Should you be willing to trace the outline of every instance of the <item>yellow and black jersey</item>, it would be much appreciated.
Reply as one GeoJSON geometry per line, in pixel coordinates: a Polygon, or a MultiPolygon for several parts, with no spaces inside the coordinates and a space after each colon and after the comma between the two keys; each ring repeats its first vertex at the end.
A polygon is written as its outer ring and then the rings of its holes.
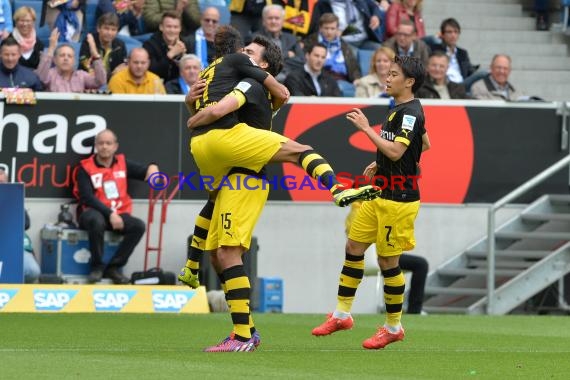
{"type": "Polygon", "coordinates": [[[383,125],[380,135],[384,139],[405,144],[407,149],[398,161],[392,161],[378,150],[376,159],[377,165],[376,184],[383,188],[381,198],[403,202],[411,202],[419,200],[420,195],[416,173],[422,150],[422,136],[425,132],[425,118],[422,106],[418,99],[414,99],[408,102],[397,105],[389,114],[383,125]]]}
{"type": "MultiPolygon", "coordinates": [[[[200,73],[200,78],[206,80],[206,87],[201,98],[196,101],[196,110],[198,111],[221,100],[226,95],[231,92],[241,79],[246,78],[251,78],[261,83],[264,81],[268,74],[262,69],[257,66],[247,55],[240,53],[234,53],[217,59],[200,73]]],[[[214,129],[226,129],[231,128],[239,122],[236,113],[231,113],[221,118],[209,125],[196,128],[196,131],[204,131],[214,129]]]]}
{"type": "Polygon", "coordinates": [[[271,130],[272,116],[272,106],[269,93],[262,84],[251,78],[245,78],[236,85],[234,92],[239,91],[244,97],[244,104],[239,108],[238,115],[239,121],[247,124],[253,127],[261,129],[271,130]]]}

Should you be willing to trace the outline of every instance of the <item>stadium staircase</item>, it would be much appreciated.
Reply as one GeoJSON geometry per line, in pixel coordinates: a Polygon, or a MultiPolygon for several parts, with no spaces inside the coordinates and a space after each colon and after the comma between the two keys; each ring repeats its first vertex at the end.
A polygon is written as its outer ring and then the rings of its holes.
{"type": "Polygon", "coordinates": [[[491,59],[494,54],[501,53],[509,54],[512,58],[512,70],[510,80],[514,86],[526,95],[534,95],[549,101],[570,100],[570,64],[568,44],[569,37],[561,32],[560,11],[560,0],[550,0],[550,20],[555,23],[549,31],[535,31],[535,19],[532,14],[533,0],[430,0],[424,2],[423,14],[427,35],[438,35],[441,21],[448,17],[455,17],[463,28],[458,45],[468,50],[472,63],[480,65],[480,69],[488,70],[491,59]]]}
{"type": "MultiPolygon", "coordinates": [[[[562,278],[570,272],[570,195],[544,195],[524,209],[520,214],[494,230],[495,252],[494,264],[495,284],[493,309],[489,314],[507,314],[539,292],[562,278]]],[[[461,253],[446,262],[429,275],[426,284],[424,310],[430,313],[449,313],[484,314],[488,312],[487,307],[489,261],[488,256],[488,237],[485,237],[461,253]]]]}

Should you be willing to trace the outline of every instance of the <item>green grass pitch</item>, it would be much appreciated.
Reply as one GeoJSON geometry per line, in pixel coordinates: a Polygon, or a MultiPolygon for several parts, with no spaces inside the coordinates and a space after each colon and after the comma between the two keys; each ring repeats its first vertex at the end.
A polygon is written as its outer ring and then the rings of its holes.
{"type": "Polygon", "coordinates": [[[570,379],[570,319],[566,316],[452,316],[438,315],[420,316],[404,315],[406,339],[377,352],[361,349],[361,342],[372,334],[383,321],[383,315],[356,315],[354,329],[319,338],[311,336],[310,330],[325,319],[323,315],[283,314],[255,314],[254,318],[262,338],[262,345],[253,353],[203,353],[202,349],[221,340],[231,329],[229,315],[223,313],[206,315],[136,314],[0,314],[0,379],[178,379],[182,380],[255,378],[268,379],[562,379],[570,379]]]}

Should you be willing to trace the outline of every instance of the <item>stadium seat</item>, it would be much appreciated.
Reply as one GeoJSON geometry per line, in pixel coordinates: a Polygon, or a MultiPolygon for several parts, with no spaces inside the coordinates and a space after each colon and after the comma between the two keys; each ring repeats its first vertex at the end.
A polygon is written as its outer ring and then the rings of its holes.
{"type": "Polygon", "coordinates": [[[85,11],[83,23],[82,35],[84,36],[88,33],[94,33],[96,30],[96,13],[98,2],[98,0],[87,0],[85,6],[85,11]]]}
{"type": "Polygon", "coordinates": [[[369,73],[370,61],[373,55],[374,51],[372,50],[359,49],[358,52],[358,58],[360,69],[363,77],[369,73]]]}
{"type": "Polygon", "coordinates": [[[227,5],[225,5],[223,1],[217,0],[199,0],[199,5],[201,13],[205,9],[209,7],[213,7],[217,8],[220,13],[220,25],[225,25],[230,24],[231,18],[231,14],[227,5]]]}

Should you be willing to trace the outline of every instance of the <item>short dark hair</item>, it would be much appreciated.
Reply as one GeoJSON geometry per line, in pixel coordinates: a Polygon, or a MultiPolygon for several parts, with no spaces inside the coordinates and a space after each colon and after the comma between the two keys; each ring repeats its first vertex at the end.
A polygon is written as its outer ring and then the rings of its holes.
{"type": "Polygon", "coordinates": [[[339,22],[339,18],[333,13],[325,13],[321,15],[318,22],[319,27],[320,27],[325,24],[329,24],[335,22],[336,22],[338,26],[339,22]]]}
{"type": "Polygon", "coordinates": [[[323,43],[319,42],[316,42],[312,44],[306,44],[305,47],[305,54],[309,54],[313,51],[314,47],[321,47],[327,50],[327,48],[323,43]]]}
{"type": "Polygon", "coordinates": [[[281,49],[267,37],[260,35],[256,35],[251,43],[254,43],[264,47],[264,51],[262,57],[268,64],[267,72],[274,76],[276,76],[282,70],[283,66],[283,61],[282,56],[281,49]]]}
{"type": "Polygon", "coordinates": [[[446,27],[450,27],[458,30],[458,32],[461,32],[461,28],[459,22],[454,18],[448,18],[443,20],[440,26],[440,32],[443,34],[445,30],[446,27]]]}
{"type": "Polygon", "coordinates": [[[163,12],[163,13],[161,17],[161,25],[165,18],[171,18],[179,20],[181,22],[182,20],[180,15],[174,10],[170,10],[163,12]]]}
{"type": "Polygon", "coordinates": [[[6,39],[2,40],[2,41],[0,44],[0,49],[4,46],[20,46],[17,40],[12,36],[8,36],[6,39]]]}
{"type": "Polygon", "coordinates": [[[119,17],[114,13],[109,12],[101,15],[97,20],[97,28],[101,27],[104,25],[110,25],[119,28],[120,24],[119,17]]]}
{"type": "Polygon", "coordinates": [[[215,36],[214,41],[216,56],[218,58],[228,54],[236,53],[245,46],[240,32],[235,28],[230,25],[221,25],[217,30],[215,36]]]}
{"type": "Polygon", "coordinates": [[[445,57],[448,61],[449,63],[449,57],[444,51],[440,50],[435,50],[430,54],[429,58],[434,57],[445,57]]]}
{"type": "Polygon", "coordinates": [[[407,56],[396,56],[394,62],[401,68],[405,78],[414,78],[414,83],[412,87],[412,92],[415,93],[422,85],[424,81],[425,77],[425,70],[424,66],[419,58],[407,56]]]}

